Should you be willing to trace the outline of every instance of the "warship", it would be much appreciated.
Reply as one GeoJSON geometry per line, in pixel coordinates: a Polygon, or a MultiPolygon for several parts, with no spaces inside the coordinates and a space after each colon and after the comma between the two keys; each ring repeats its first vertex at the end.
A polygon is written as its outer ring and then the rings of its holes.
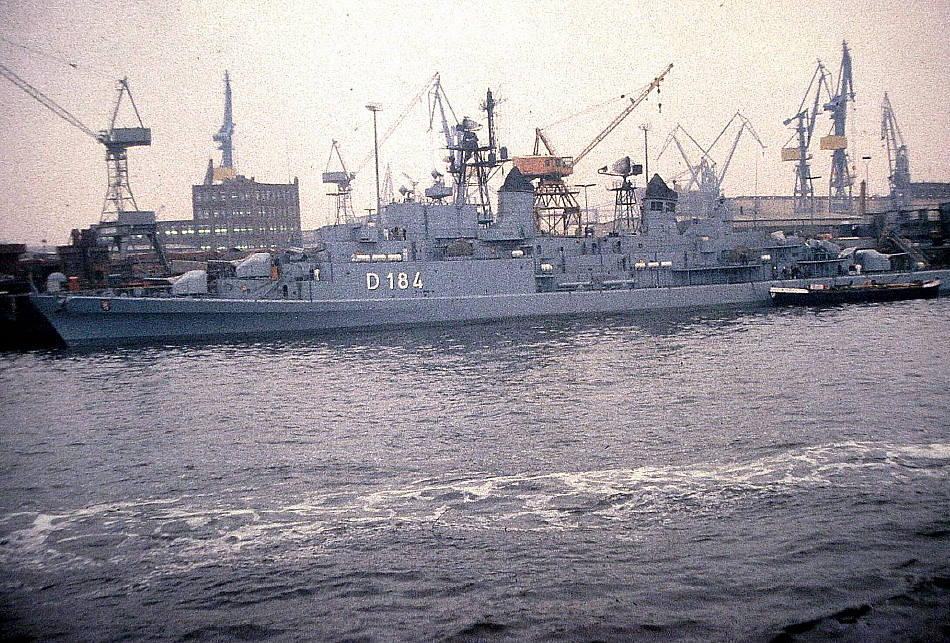
{"type": "MultiPolygon", "coordinates": [[[[603,172],[617,177],[614,223],[600,226],[584,220],[563,180],[577,159],[541,153],[511,159],[495,140],[489,91],[487,142],[479,141],[480,125],[467,117],[453,126],[443,121],[451,182],[433,171],[434,184],[418,195],[405,191],[403,199],[382,206],[377,190],[377,210],[367,217],[342,220],[320,229],[315,247],[256,253],[216,271],[196,270],[136,287],[77,291],[62,288],[65,276],[53,275],[45,291],[31,294],[32,302],[68,346],[318,333],[329,330],[475,322],[508,318],[641,312],[680,308],[770,304],[770,288],[858,284],[865,280],[860,252],[845,251],[826,239],[805,239],[777,232],[735,230],[728,209],[696,216],[677,210],[678,194],[656,173],[639,192],[630,183],[642,170],[627,157],[603,172]],[[500,188],[489,191],[489,180],[498,177],[500,188]]],[[[950,282],[949,270],[894,271],[878,264],[877,281],[941,280],[944,289],[950,282]]]]}
{"type": "MultiPolygon", "coordinates": [[[[123,291],[57,292],[54,280],[48,292],[32,294],[32,301],[68,346],[233,336],[253,336],[418,324],[439,324],[519,317],[598,314],[682,308],[769,303],[770,288],[862,283],[853,253],[842,253],[834,244],[773,233],[734,232],[728,220],[713,218],[676,220],[676,194],[655,174],[644,192],[639,230],[565,236],[539,233],[534,214],[534,187],[515,166],[509,171],[498,194],[497,214],[489,224],[479,223],[478,209],[471,204],[410,201],[386,205],[378,220],[328,226],[320,230],[322,245],[311,252],[293,248],[280,254],[255,253],[234,267],[234,274],[220,274],[210,279],[206,270],[190,271],[166,284],[123,291]]],[[[879,273],[878,280],[940,279],[950,284],[949,270],[928,270],[909,273],[879,273]]]]}

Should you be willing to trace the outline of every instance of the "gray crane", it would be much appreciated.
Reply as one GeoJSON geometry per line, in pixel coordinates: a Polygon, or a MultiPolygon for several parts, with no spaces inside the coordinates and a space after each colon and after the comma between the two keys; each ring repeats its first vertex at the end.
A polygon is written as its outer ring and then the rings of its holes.
{"type": "Polygon", "coordinates": [[[118,91],[108,128],[97,133],[49,97],[4,65],[0,63],[0,74],[68,123],[105,146],[108,178],[108,189],[104,200],[99,229],[100,236],[113,239],[121,254],[124,241],[142,235],[148,237],[163,267],[167,270],[168,266],[164,251],[157,238],[154,212],[138,210],[129,182],[127,152],[130,147],[151,145],[151,129],[145,127],[135,104],[126,77],[118,81],[118,91]],[[116,123],[124,96],[129,100],[139,127],[117,127],[116,123]]]}
{"type": "Polygon", "coordinates": [[[882,114],[881,137],[885,143],[888,155],[890,194],[893,209],[898,210],[909,203],[911,184],[908,150],[903,138],[887,93],[885,93],[882,105],[882,114]]]}
{"type": "Polygon", "coordinates": [[[832,150],[832,162],[829,183],[829,211],[834,212],[849,213],[853,211],[853,202],[851,188],[854,182],[854,175],[847,152],[847,142],[846,131],[848,103],[854,101],[854,95],[851,58],[847,43],[843,41],[843,53],[836,92],[829,102],[824,105],[824,110],[829,112],[832,120],[832,133],[821,140],[821,150],[832,150]]]}
{"type": "Polygon", "coordinates": [[[224,117],[222,125],[218,132],[213,135],[213,140],[219,144],[219,148],[222,152],[222,156],[221,167],[234,170],[233,157],[233,136],[235,128],[232,111],[232,94],[228,70],[226,70],[224,75],[225,89],[225,98],[224,117]]]}
{"type": "Polygon", "coordinates": [[[748,119],[738,110],[726,124],[708,147],[702,145],[679,124],[671,132],[657,156],[660,158],[671,142],[675,144],[686,164],[690,174],[690,179],[686,186],[687,192],[695,186],[701,201],[700,207],[704,216],[710,216],[718,205],[722,196],[722,186],[743,134],[748,131],[762,148],[766,148],[748,119]],[[738,123],[730,146],[721,164],[716,162],[713,157],[713,151],[721,141],[726,140],[726,133],[738,123]],[[701,153],[699,161],[693,162],[679,137],[679,132],[687,137],[701,153]]]}
{"type": "Polygon", "coordinates": [[[794,192],[794,212],[815,214],[813,178],[811,174],[809,149],[823,96],[831,97],[830,84],[830,74],[819,59],[817,66],[796,114],[784,121],[784,125],[788,126],[794,123],[795,132],[782,149],[782,161],[796,161],[796,178],[794,192]],[[796,145],[788,145],[794,139],[796,145]]]}

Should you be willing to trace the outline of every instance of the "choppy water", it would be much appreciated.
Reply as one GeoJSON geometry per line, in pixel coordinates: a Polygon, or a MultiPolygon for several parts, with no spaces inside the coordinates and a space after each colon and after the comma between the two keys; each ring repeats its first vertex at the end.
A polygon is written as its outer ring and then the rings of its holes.
{"type": "Polygon", "coordinates": [[[307,341],[205,344],[96,351],[0,354],[0,586],[5,640],[82,641],[681,641],[948,640],[950,629],[950,298],[937,300],[813,310],[725,311],[660,316],[530,321],[327,336],[307,341]]]}

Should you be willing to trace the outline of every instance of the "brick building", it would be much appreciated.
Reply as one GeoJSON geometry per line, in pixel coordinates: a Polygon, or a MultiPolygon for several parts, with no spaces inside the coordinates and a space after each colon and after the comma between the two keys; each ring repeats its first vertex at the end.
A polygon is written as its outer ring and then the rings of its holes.
{"type": "Polygon", "coordinates": [[[211,251],[262,249],[281,249],[301,244],[301,223],[298,179],[289,184],[258,183],[254,179],[239,175],[214,181],[210,172],[204,184],[192,186],[193,220],[158,221],[158,232],[164,247],[169,251],[192,249],[211,251]]]}

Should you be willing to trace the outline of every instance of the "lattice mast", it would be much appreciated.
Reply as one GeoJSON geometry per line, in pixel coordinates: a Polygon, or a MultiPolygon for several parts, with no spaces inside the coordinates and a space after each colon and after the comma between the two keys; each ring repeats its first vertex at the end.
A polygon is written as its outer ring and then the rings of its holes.
{"type": "Polygon", "coordinates": [[[628,155],[608,167],[603,167],[598,170],[599,174],[621,178],[620,182],[608,189],[615,194],[614,215],[614,232],[628,231],[634,233],[640,233],[641,224],[640,210],[637,206],[635,186],[629,178],[643,173],[643,165],[633,163],[628,155]]]}
{"type": "Polygon", "coordinates": [[[466,116],[458,121],[436,75],[430,95],[430,127],[438,113],[448,152],[448,170],[454,181],[456,205],[472,204],[476,206],[477,223],[486,224],[493,220],[492,207],[488,182],[504,159],[504,148],[498,149],[494,121],[497,103],[494,99],[491,90],[487,90],[486,99],[481,105],[482,111],[486,112],[488,127],[488,145],[481,145],[477,133],[483,126],[466,116]],[[449,124],[448,114],[452,115],[453,125],[449,124]]]}

